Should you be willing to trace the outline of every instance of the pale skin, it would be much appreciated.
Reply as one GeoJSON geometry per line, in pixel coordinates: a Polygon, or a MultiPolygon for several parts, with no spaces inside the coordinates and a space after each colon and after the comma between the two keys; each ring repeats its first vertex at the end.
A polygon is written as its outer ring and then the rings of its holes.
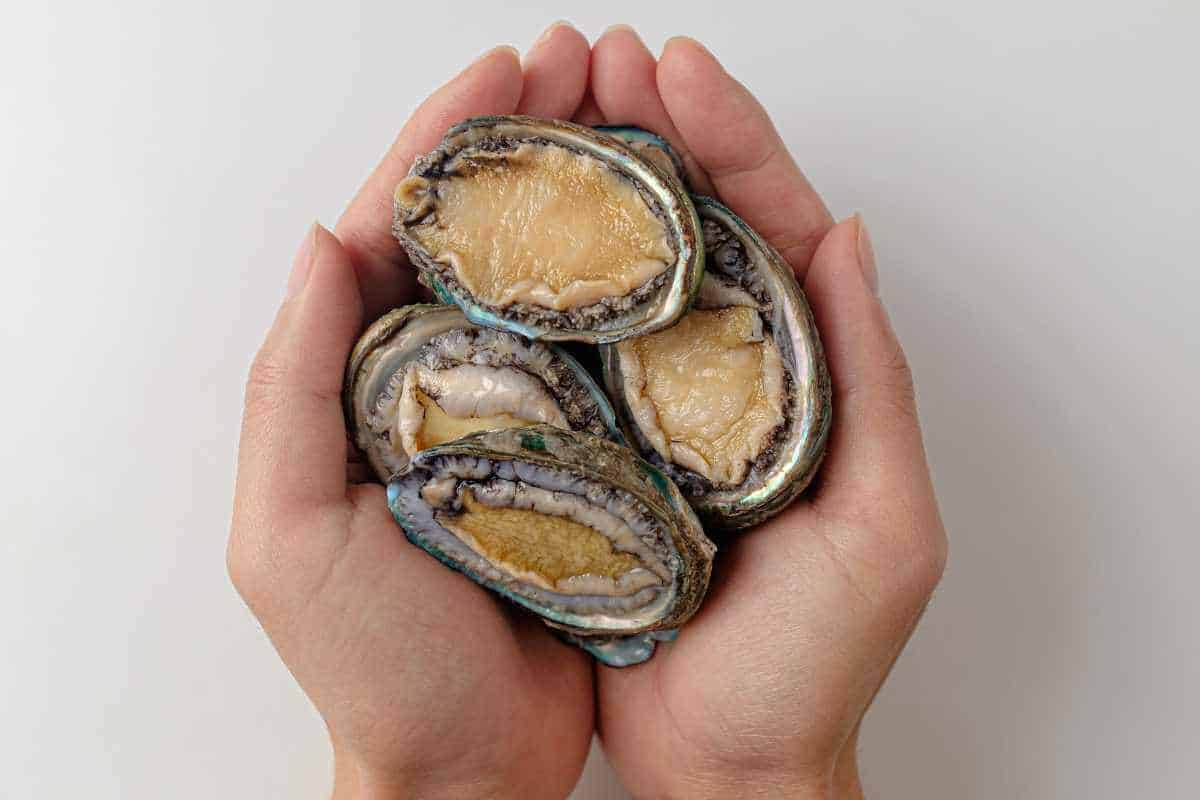
{"type": "Polygon", "coordinates": [[[228,562],[232,578],[288,666],[327,722],[335,759],[334,798],[565,798],[577,780],[594,730],[627,789],[637,798],[772,797],[860,797],[856,751],[859,723],[918,620],[942,572],[947,546],[926,464],[909,369],[877,294],[877,273],[867,230],[858,216],[836,223],[796,165],[762,107],[699,42],[673,38],[657,60],[629,27],[612,28],[593,44],[562,23],[551,27],[522,59],[508,47],[490,51],[436,92],[418,109],[331,232],[314,225],[295,258],[285,300],[249,374],[228,562]],[[794,269],[814,309],[833,379],[835,419],[821,478],[805,497],[762,527],[722,541],[709,598],[675,643],[663,645],[647,664],[621,670],[595,666],[582,652],[555,640],[536,619],[518,612],[406,542],[386,509],[383,487],[369,481],[348,446],[339,399],[344,363],[361,327],[387,309],[415,299],[413,273],[389,230],[392,191],[417,156],[435,147],[448,126],[468,116],[510,113],[639,126],[666,136],[683,155],[694,187],[719,197],[771,241],[794,269]]]}

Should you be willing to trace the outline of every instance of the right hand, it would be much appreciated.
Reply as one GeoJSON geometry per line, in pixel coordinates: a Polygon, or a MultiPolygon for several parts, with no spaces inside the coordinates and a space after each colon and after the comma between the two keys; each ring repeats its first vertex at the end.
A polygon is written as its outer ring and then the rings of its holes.
{"type": "Polygon", "coordinates": [[[247,389],[228,562],[231,577],[283,659],[326,721],[335,755],[335,797],[562,798],[577,782],[592,738],[594,698],[591,659],[581,651],[556,640],[539,620],[519,611],[409,544],[387,509],[384,487],[366,480],[362,464],[350,462],[339,394],[346,360],[364,321],[414,299],[413,272],[390,231],[392,191],[417,156],[434,148],[449,125],[469,116],[520,112],[568,116],[581,99],[587,74],[588,45],[577,32],[557,31],[525,68],[511,49],[492,50],[437,92],[417,111],[341,219],[335,235],[315,226],[296,257],[286,299],[252,366],[247,389]]]}

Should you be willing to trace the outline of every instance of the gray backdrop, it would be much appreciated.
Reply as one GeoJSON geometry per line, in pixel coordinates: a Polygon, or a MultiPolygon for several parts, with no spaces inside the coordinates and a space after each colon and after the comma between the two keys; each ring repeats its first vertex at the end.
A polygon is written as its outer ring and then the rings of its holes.
{"type": "MultiPolygon", "coordinates": [[[[1196,598],[1200,363],[1197,195],[1200,174],[1196,44],[1200,7],[1190,0],[1121,4],[930,1],[917,3],[626,2],[312,3],[242,0],[232,3],[22,4],[6,12],[0,39],[0,242],[4,444],[0,460],[0,755],[5,797],[324,797],[331,773],[322,724],[228,584],[223,562],[244,373],[281,295],[292,253],[314,216],[329,226],[418,100],[471,58],[498,42],[527,47],[547,22],[566,16],[595,38],[608,23],[636,23],[653,49],[675,32],[702,38],[762,100],[838,217],[860,209],[873,230],[885,297],[915,370],[927,440],[952,548],[947,575],[924,622],[868,718],[862,745],[866,784],[874,797],[1193,797],[1198,783],[1196,598]]],[[[625,796],[597,756],[576,793],[578,800],[625,796]]]]}

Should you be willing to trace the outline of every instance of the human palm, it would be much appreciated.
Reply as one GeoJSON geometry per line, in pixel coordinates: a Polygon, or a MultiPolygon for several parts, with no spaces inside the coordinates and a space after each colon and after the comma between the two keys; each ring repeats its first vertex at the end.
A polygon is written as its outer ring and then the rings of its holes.
{"type": "Polygon", "coordinates": [[[592,47],[568,25],[548,29],[521,64],[508,48],[481,57],[420,107],[331,233],[315,226],[296,259],[287,298],[252,370],[248,388],[229,563],[233,579],[329,727],[336,755],[338,796],[564,797],[579,775],[594,723],[625,785],[640,796],[727,796],[731,786],[828,796],[836,788],[853,792],[853,741],[858,722],[911,630],[941,570],[945,542],[925,467],[906,367],[874,292],[873,258],[858,219],[835,226],[757,103],[698,43],[674,39],[657,62],[629,28],[611,29],[592,47]],[[835,425],[818,486],[764,527],[722,539],[709,599],[674,644],[663,644],[649,663],[622,670],[596,669],[581,652],[404,541],[387,511],[383,493],[348,449],[338,399],[345,357],[364,322],[415,297],[411,269],[389,231],[392,188],[452,124],[469,116],[510,113],[644,127],[668,138],[682,154],[694,189],[722,199],[771,241],[805,284],[828,352],[835,393],[835,425]]]}

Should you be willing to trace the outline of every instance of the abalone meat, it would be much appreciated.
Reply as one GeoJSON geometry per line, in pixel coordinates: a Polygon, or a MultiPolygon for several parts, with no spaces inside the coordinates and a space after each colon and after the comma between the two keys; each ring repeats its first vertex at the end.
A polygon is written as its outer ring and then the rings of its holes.
{"type": "Polygon", "coordinates": [[[538,339],[606,343],[667,328],[685,313],[700,283],[704,262],[699,220],[683,185],[615,138],[572,123],[515,116],[472,118],[450,129],[438,149],[419,159],[395,190],[393,231],[426,283],[442,301],[457,304],[473,322],[538,339]]]}
{"type": "Polygon", "coordinates": [[[469,322],[455,306],[411,305],[391,311],[368,328],[355,347],[348,364],[344,398],[348,426],[355,441],[383,482],[405,467],[417,452],[475,431],[545,423],[619,439],[612,409],[602,390],[574,359],[554,345],[531,341],[513,333],[483,328],[469,322]]]}
{"type": "Polygon", "coordinates": [[[791,269],[766,242],[724,206],[708,198],[696,198],[708,254],[705,278],[694,308],[673,328],[602,347],[605,383],[636,448],[677,482],[707,525],[724,529],[744,528],[768,518],[796,497],[810,481],[823,455],[831,417],[830,383],[819,338],[809,307],[791,269]]]}
{"type": "Polygon", "coordinates": [[[620,666],[648,659],[655,645],[695,613],[707,589],[714,549],[678,488],[629,449],[586,433],[542,425],[480,432],[417,452],[388,485],[388,505],[410,541],[480,584],[540,615],[546,623],[605,663],[620,666]]]}

